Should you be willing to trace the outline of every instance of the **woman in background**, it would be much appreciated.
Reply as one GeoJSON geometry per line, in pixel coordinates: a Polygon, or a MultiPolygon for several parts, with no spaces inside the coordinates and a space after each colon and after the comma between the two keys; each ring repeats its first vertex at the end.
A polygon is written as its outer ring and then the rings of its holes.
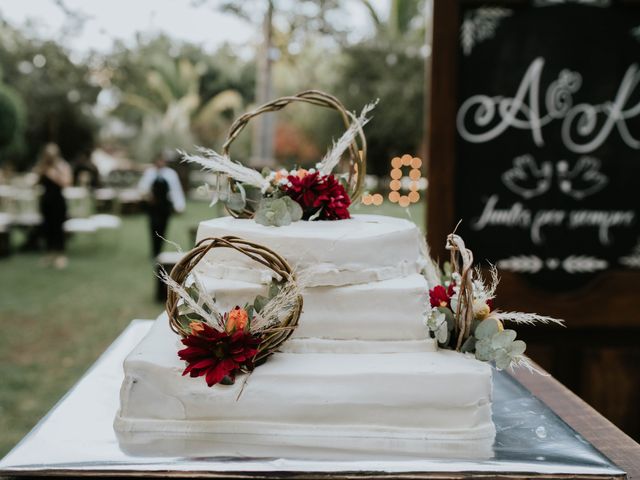
{"type": "Polygon", "coordinates": [[[44,148],[36,170],[39,175],[39,184],[43,187],[43,192],[40,198],[40,210],[42,217],[42,233],[45,239],[48,254],[47,262],[51,262],[58,269],[64,269],[68,263],[65,253],[65,242],[64,223],[67,218],[67,208],[65,199],[63,195],[63,189],[71,185],[73,178],[71,168],[61,156],[58,146],[53,143],[49,143],[44,148]]]}

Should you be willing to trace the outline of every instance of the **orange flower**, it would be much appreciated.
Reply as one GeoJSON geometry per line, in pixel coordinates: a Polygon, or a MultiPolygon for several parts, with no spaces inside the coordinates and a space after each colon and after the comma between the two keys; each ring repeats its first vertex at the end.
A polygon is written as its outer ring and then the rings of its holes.
{"type": "Polygon", "coordinates": [[[280,170],[275,172],[275,176],[274,178],[275,182],[278,182],[284,178],[285,178],[288,176],[288,172],[285,170],[280,170]]]}
{"type": "Polygon", "coordinates": [[[242,308],[237,306],[229,312],[226,324],[225,329],[228,333],[238,330],[244,330],[247,324],[248,320],[248,313],[242,308]]]}
{"type": "Polygon", "coordinates": [[[204,327],[202,323],[203,322],[192,321],[189,325],[189,326],[193,335],[204,331],[204,327]]]}
{"type": "Polygon", "coordinates": [[[297,170],[297,175],[299,179],[303,179],[308,173],[308,170],[302,168],[297,170]]]}

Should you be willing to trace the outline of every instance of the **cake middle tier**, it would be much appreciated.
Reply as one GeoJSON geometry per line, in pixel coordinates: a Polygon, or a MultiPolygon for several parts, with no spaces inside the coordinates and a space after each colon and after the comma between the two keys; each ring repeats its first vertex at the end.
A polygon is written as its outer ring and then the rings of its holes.
{"type": "MultiPolygon", "coordinates": [[[[426,280],[420,275],[415,274],[406,277],[383,281],[337,287],[310,287],[304,291],[304,304],[299,323],[290,340],[283,345],[282,350],[293,352],[372,352],[425,351],[433,349],[424,320],[428,307],[428,289],[426,280]]],[[[207,277],[202,277],[202,282],[205,288],[214,295],[220,309],[224,311],[253,302],[256,295],[266,295],[266,285],[207,277]]]]}

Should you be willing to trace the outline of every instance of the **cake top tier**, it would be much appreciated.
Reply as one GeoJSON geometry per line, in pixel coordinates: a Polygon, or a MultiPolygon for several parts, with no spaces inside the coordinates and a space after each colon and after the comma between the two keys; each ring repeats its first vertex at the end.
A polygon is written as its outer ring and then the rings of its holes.
{"type": "MultiPolygon", "coordinates": [[[[295,269],[308,271],[310,275],[309,286],[354,284],[400,277],[419,272],[423,265],[420,249],[420,232],[416,225],[407,220],[377,215],[355,215],[350,219],[334,221],[299,221],[283,227],[263,226],[252,220],[224,217],[201,222],[198,229],[197,240],[212,237],[235,236],[267,246],[282,255],[295,269]]],[[[200,269],[203,273],[217,277],[251,281],[268,281],[270,274],[265,270],[258,269],[259,265],[229,249],[216,249],[208,254],[204,267],[200,269]]]]}

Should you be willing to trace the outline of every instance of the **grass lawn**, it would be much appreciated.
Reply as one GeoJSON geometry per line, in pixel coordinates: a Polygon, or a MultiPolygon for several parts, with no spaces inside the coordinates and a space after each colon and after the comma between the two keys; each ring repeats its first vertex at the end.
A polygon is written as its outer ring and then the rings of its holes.
{"type": "MultiPolygon", "coordinates": [[[[155,286],[146,219],[143,215],[123,217],[123,227],[117,232],[102,231],[93,236],[79,235],[69,240],[68,249],[70,264],[66,270],[58,271],[42,266],[42,255],[17,253],[0,261],[0,417],[0,458],[9,451],[77,380],[133,318],[156,318],[163,306],[154,301],[155,286]]],[[[167,237],[187,250],[191,245],[189,230],[201,220],[212,217],[213,211],[205,204],[191,202],[185,214],[173,217],[167,237]]],[[[393,205],[386,204],[380,207],[363,207],[352,209],[352,213],[379,213],[407,218],[408,214],[421,228],[424,223],[424,204],[416,205],[407,210],[393,205]]]]}

